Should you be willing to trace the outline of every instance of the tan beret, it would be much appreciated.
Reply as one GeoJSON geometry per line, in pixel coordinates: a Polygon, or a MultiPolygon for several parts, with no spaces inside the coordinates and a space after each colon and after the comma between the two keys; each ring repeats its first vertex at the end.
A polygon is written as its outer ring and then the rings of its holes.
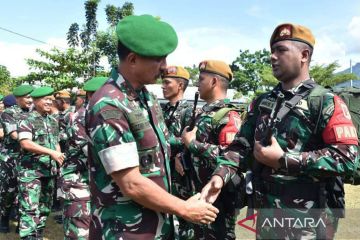
{"type": "Polygon", "coordinates": [[[54,94],[55,98],[71,98],[70,93],[66,90],[62,90],[60,91],[59,91],[54,94]]]}
{"type": "Polygon", "coordinates": [[[204,60],[206,61],[202,61],[199,65],[199,71],[202,72],[207,72],[217,74],[225,78],[230,81],[232,80],[233,74],[229,66],[229,65],[222,61],[216,60],[204,60]]]}
{"type": "Polygon", "coordinates": [[[275,43],[284,40],[288,40],[304,42],[313,48],[315,44],[315,38],[310,30],[306,27],[299,25],[289,23],[285,23],[277,26],[274,31],[271,37],[270,42],[270,46],[271,46],[275,43]]]}
{"type": "Polygon", "coordinates": [[[76,93],[77,96],[86,96],[86,91],[85,91],[82,89],[78,89],[78,91],[76,93]]]}
{"type": "Polygon", "coordinates": [[[164,72],[163,71],[162,78],[164,78],[168,77],[173,78],[181,78],[188,81],[190,77],[190,75],[188,71],[184,68],[180,66],[169,66],[169,68],[168,66],[164,72]]]}

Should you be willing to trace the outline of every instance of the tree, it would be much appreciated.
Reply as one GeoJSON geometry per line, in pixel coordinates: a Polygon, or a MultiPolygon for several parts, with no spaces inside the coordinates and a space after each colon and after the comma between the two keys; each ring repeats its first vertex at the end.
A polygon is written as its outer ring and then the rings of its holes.
{"type": "Polygon", "coordinates": [[[107,15],[107,20],[110,26],[104,31],[98,31],[98,23],[96,17],[97,8],[100,0],[87,0],[84,5],[85,7],[85,13],[86,23],[82,25],[81,31],[78,23],[74,23],[70,25],[67,35],[67,41],[70,48],[64,51],[54,48],[49,51],[44,51],[37,48],[37,52],[44,60],[27,59],[27,63],[33,71],[26,78],[21,80],[32,84],[39,81],[44,83],[49,84],[57,90],[61,89],[81,86],[82,82],[77,80],[81,79],[86,80],[93,76],[108,76],[109,73],[104,71],[104,66],[100,66],[100,58],[106,56],[111,66],[115,66],[118,62],[117,58],[116,39],[115,29],[116,23],[124,17],[133,14],[134,7],[132,3],[125,2],[122,7],[116,7],[111,5],[107,5],[105,11],[107,15]]]}
{"type": "Polygon", "coordinates": [[[190,85],[196,85],[197,81],[198,83],[199,74],[199,70],[198,65],[197,67],[194,63],[192,67],[183,67],[189,72],[190,76],[190,80],[191,80],[189,84],[190,85]]]}
{"type": "Polygon", "coordinates": [[[231,83],[231,87],[232,87],[246,95],[249,90],[254,92],[261,86],[262,82],[261,75],[265,67],[271,67],[270,62],[270,52],[264,49],[251,54],[249,50],[244,51],[240,50],[240,55],[236,59],[230,66],[233,72],[234,77],[231,83]]]}
{"type": "Polygon", "coordinates": [[[6,67],[2,65],[0,65],[0,93],[4,95],[6,95],[10,93],[13,86],[13,81],[11,81],[10,74],[10,73],[6,67]]]}
{"type": "Polygon", "coordinates": [[[346,73],[336,74],[335,71],[339,68],[339,64],[336,61],[327,65],[324,64],[320,65],[315,65],[311,67],[310,72],[310,76],[319,84],[323,86],[334,86],[339,83],[345,82],[351,80],[355,80],[359,78],[354,74],[350,73],[346,73]]]}
{"type": "MultiPolygon", "coordinates": [[[[29,74],[25,81],[33,85],[37,81],[41,81],[52,86],[57,90],[68,88],[77,87],[82,84],[76,80],[80,78],[85,79],[89,78],[93,75],[92,72],[93,71],[92,66],[89,62],[91,59],[89,55],[85,55],[84,52],[70,48],[65,51],[62,51],[56,48],[52,48],[49,52],[38,49],[35,51],[46,60],[41,60],[27,59],[27,63],[31,69],[36,71],[29,74]]],[[[93,53],[88,53],[91,55],[93,53]]]]}

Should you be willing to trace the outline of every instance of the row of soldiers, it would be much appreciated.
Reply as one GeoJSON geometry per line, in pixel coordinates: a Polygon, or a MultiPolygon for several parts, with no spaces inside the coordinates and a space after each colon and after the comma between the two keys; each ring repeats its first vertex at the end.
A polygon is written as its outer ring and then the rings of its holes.
{"type": "Polygon", "coordinates": [[[214,60],[204,61],[199,64],[198,88],[200,96],[207,104],[190,115],[191,107],[173,94],[186,88],[188,75],[181,67],[166,68],[166,58],[177,46],[177,34],[170,25],[149,15],[125,17],[117,26],[119,65],[119,75],[111,79],[95,93],[90,102],[86,123],[91,140],[89,156],[92,220],[90,224],[90,239],[173,239],[177,237],[185,239],[234,239],[237,194],[241,189],[235,179],[246,172],[246,195],[250,196],[247,203],[250,209],[257,209],[257,238],[272,239],[333,239],[339,218],[338,210],[344,208],[341,176],[352,176],[359,163],[357,135],[346,104],[338,97],[315,83],[309,73],[309,67],[316,39],[308,28],[294,24],[282,24],[276,27],[270,39],[272,69],[274,75],[280,82],[274,89],[255,99],[250,105],[245,118],[240,127],[241,120],[237,111],[224,100],[227,87],[232,79],[231,69],[224,62],[214,60]],[[145,85],[154,83],[161,74],[165,75],[163,82],[164,96],[171,101],[163,114],[155,97],[147,91],[145,85]],[[261,226],[276,217],[280,218],[299,217],[300,221],[304,219],[321,220],[324,225],[261,226]],[[174,214],[179,218],[179,236],[174,232],[173,223],[174,214]],[[193,116],[190,124],[186,123],[189,115],[193,116]],[[340,188],[340,196],[335,193],[340,188]]]}
{"type": "MultiPolygon", "coordinates": [[[[336,210],[342,207],[334,193],[336,187],[343,187],[339,177],[352,175],[359,163],[357,134],[341,134],[348,130],[355,131],[347,106],[339,97],[318,86],[309,74],[309,67],[316,39],[308,28],[294,24],[282,24],[276,27],[270,40],[272,69],[274,75],[280,82],[274,89],[255,99],[249,106],[246,116],[242,121],[237,107],[230,104],[226,97],[226,91],[233,77],[231,70],[222,60],[203,60],[199,65],[198,91],[200,96],[206,103],[202,108],[196,108],[197,97],[192,105],[181,99],[189,81],[189,74],[184,68],[177,66],[167,67],[166,56],[176,49],[178,40],[175,30],[167,23],[149,15],[126,17],[119,22],[116,29],[118,41],[117,49],[120,62],[117,71],[91,96],[86,111],[78,114],[82,118],[74,121],[77,131],[69,134],[58,133],[50,128],[54,122],[48,114],[40,115],[49,108],[42,102],[53,95],[49,88],[41,88],[30,93],[34,100],[35,109],[40,112],[19,122],[17,132],[22,151],[18,167],[19,196],[30,196],[30,203],[35,199],[28,193],[38,191],[38,179],[46,179],[43,185],[45,189],[50,188],[51,173],[56,172],[54,160],[59,163],[61,176],[66,176],[68,168],[72,174],[62,180],[59,185],[68,201],[64,206],[64,216],[69,218],[64,225],[66,239],[235,239],[235,221],[239,202],[243,205],[246,194],[248,210],[257,209],[256,239],[334,239],[339,217],[336,210]],[[298,217],[304,219],[322,220],[323,226],[304,225],[273,227],[266,224],[270,218],[298,217]],[[161,76],[163,80],[163,94],[170,101],[162,110],[155,96],[146,89],[145,85],[154,83],[161,76]],[[64,143],[73,145],[74,151],[62,153],[57,140],[69,138],[64,143]],[[42,175],[35,177],[35,173],[21,170],[42,163],[36,170],[42,175]],[[42,151],[30,142],[33,137],[42,142],[42,151]],[[31,131],[45,125],[49,130],[31,131]],[[174,226],[175,217],[179,223],[178,228],[174,226]],[[87,183],[85,171],[90,175],[87,183]],[[247,191],[242,192],[243,185],[247,191]]],[[[41,238],[44,218],[39,206],[32,212],[26,210],[27,204],[20,201],[20,236],[35,239],[41,238]],[[36,216],[35,221],[29,221],[30,216],[36,216]]]]}
{"type": "Polygon", "coordinates": [[[18,210],[18,230],[21,238],[28,239],[42,239],[46,220],[50,212],[54,193],[57,191],[57,195],[62,201],[63,206],[64,232],[66,239],[80,238],[87,238],[90,219],[90,201],[89,182],[87,162],[87,140],[84,127],[85,115],[85,103],[98,88],[107,81],[105,77],[96,77],[86,82],[84,89],[77,92],[75,106],[70,106],[70,93],[64,90],[55,93],[51,87],[44,87],[34,88],[29,85],[22,85],[15,88],[12,94],[4,98],[5,108],[1,115],[0,120],[3,133],[1,150],[0,173],[0,202],[1,220],[0,231],[4,233],[9,232],[9,219],[11,208],[18,210]]]}

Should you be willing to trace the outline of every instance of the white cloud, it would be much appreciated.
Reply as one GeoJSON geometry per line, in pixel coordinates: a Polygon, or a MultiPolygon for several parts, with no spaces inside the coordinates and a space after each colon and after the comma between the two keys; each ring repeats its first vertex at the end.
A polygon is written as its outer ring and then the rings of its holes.
{"type": "Polygon", "coordinates": [[[348,28],[349,34],[357,40],[360,41],[360,16],[355,16],[353,17],[352,17],[351,21],[348,26],[348,28]]]}
{"type": "Polygon", "coordinates": [[[173,65],[192,66],[193,64],[197,65],[201,61],[207,59],[215,59],[222,60],[230,64],[234,61],[239,54],[239,50],[249,49],[252,51],[262,49],[264,45],[260,40],[251,38],[238,32],[236,29],[232,29],[202,28],[198,28],[180,32],[178,33],[179,39],[179,44],[175,52],[168,56],[168,64],[173,65]]]}
{"type": "Polygon", "coordinates": [[[0,65],[5,65],[13,77],[22,76],[27,75],[30,71],[25,59],[30,58],[39,59],[39,55],[34,51],[38,48],[45,50],[49,50],[55,46],[61,49],[66,49],[66,39],[51,38],[46,42],[49,44],[23,44],[4,42],[0,42],[0,65]]]}
{"type": "Polygon", "coordinates": [[[329,36],[327,35],[322,35],[317,38],[316,43],[314,50],[313,61],[318,64],[328,64],[337,61],[342,68],[349,65],[346,63],[348,63],[346,51],[346,45],[342,42],[337,41],[329,36]]]}

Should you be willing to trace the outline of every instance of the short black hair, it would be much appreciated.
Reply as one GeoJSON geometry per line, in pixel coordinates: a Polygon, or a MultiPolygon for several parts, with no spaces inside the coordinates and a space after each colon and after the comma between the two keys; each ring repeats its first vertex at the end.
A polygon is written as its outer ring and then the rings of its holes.
{"type": "Polygon", "coordinates": [[[298,49],[302,51],[303,50],[308,50],[309,52],[309,59],[308,64],[310,64],[313,53],[313,48],[309,45],[306,43],[298,41],[294,41],[295,44],[298,49]]]}
{"type": "Polygon", "coordinates": [[[117,53],[120,60],[124,60],[132,51],[128,48],[120,41],[118,41],[117,48],[117,53]]]}

